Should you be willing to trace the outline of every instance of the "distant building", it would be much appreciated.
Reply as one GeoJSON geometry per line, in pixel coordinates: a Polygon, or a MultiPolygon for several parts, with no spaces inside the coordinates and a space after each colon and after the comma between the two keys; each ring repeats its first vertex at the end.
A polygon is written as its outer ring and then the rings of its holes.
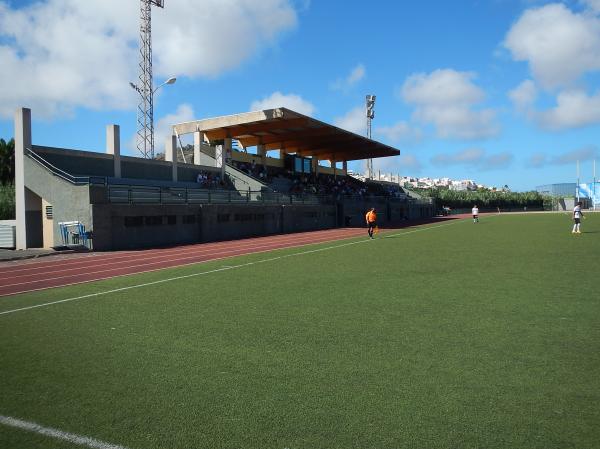
{"type": "Polygon", "coordinates": [[[557,183],[555,184],[550,184],[546,185],[536,186],[536,191],[542,194],[559,197],[576,197],[576,183],[557,183]]]}

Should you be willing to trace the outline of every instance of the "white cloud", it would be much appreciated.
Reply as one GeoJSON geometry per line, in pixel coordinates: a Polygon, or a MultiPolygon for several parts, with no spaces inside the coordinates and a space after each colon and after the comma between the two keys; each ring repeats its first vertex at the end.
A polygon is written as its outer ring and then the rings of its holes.
{"type": "Polygon", "coordinates": [[[180,104],[175,112],[162,117],[155,123],[155,144],[158,151],[164,151],[166,140],[173,134],[172,127],[174,124],[191,121],[196,119],[192,105],[186,104],[180,104]]]}
{"type": "Polygon", "coordinates": [[[399,158],[399,164],[398,162],[399,169],[403,172],[410,171],[414,173],[419,173],[422,169],[422,165],[420,161],[413,155],[407,154],[402,154],[399,158]]]}
{"type": "Polygon", "coordinates": [[[336,117],[334,120],[334,125],[338,127],[355,133],[361,135],[366,135],[366,116],[365,107],[357,106],[341,117],[336,117]]]}
{"type": "Polygon", "coordinates": [[[422,139],[423,135],[422,131],[418,128],[412,126],[405,121],[400,121],[393,125],[388,127],[377,127],[375,130],[375,134],[382,135],[392,142],[398,143],[396,142],[414,143],[418,142],[422,139]]]}
{"type": "Polygon", "coordinates": [[[507,168],[513,162],[513,155],[508,152],[502,152],[494,154],[488,154],[484,149],[478,148],[469,148],[453,154],[438,154],[431,159],[432,164],[439,166],[460,165],[470,167],[481,170],[490,170],[507,168]]]}
{"type": "MultiPolygon", "coordinates": [[[[115,0],[49,0],[14,9],[4,2],[0,2],[0,59],[2,66],[0,73],[0,117],[10,117],[18,106],[33,107],[35,115],[49,117],[71,113],[77,107],[100,109],[112,108],[133,109],[137,103],[135,92],[129,87],[128,82],[137,80],[139,16],[139,2],[115,0]]],[[[296,26],[297,17],[291,0],[265,0],[258,2],[251,0],[205,0],[200,7],[194,0],[179,0],[175,2],[167,2],[165,9],[153,8],[153,32],[154,72],[157,77],[178,76],[215,76],[240,64],[257,53],[260,49],[273,44],[282,33],[296,26]]]]}
{"type": "Polygon", "coordinates": [[[416,105],[412,119],[425,124],[431,124],[435,126],[438,137],[445,138],[474,139],[489,137],[499,133],[499,127],[496,121],[496,113],[491,109],[473,109],[486,98],[484,92],[472,82],[476,75],[471,72],[460,72],[450,69],[439,69],[428,74],[422,73],[414,74],[407,78],[399,93],[405,102],[416,105]]]}
{"type": "MultiPolygon", "coordinates": [[[[422,171],[423,167],[420,161],[412,154],[403,154],[399,156],[373,159],[373,168],[377,174],[380,170],[382,174],[391,174],[395,175],[398,174],[406,176],[419,173],[422,171]]],[[[363,165],[363,169],[366,173],[366,161],[363,165]]]]}
{"type": "Polygon", "coordinates": [[[585,126],[600,123],[600,91],[590,97],[584,92],[580,90],[570,90],[559,93],[556,100],[557,103],[555,107],[547,110],[535,112],[534,117],[540,126],[546,129],[554,131],[585,126]]]}
{"type": "Polygon", "coordinates": [[[260,100],[253,101],[249,109],[253,111],[283,107],[287,108],[304,115],[311,116],[315,113],[315,108],[313,104],[304,99],[300,96],[295,94],[284,94],[278,91],[271,94],[271,95],[260,100]]]}
{"type": "Polygon", "coordinates": [[[558,166],[575,164],[577,160],[581,162],[594,160],[598,158],[600,154],[596,146],[592,145],[573,150],[567,151],[567,152],[552,156],[539,152],[532,155],[528,160],[529,165],[535,168],[542,168],[548,165],[556,165],[558,166]]]}
{"type": "MultiPolygon", "coordinates": [[[[527,10],[510,29],[504,41],[504,46],[509,49],[515,60],[528,62],[531,71],[535,79],[545,88],[552,88],[570,85],[581,77],[586,72],[600,69],[600,20],[592,15],[583,13],[579,14],[571,12],[565,5],[555,3],[527,10]]],[[[588,1],[588,5],[596,5],[596,1],[588,1]]]]}
{"type": "Polygon", "coordinates": [[[573,89],[561,91],[556,95],[556,106],[543,110],[536,109],[534,104],[538,93],[536,86],[532,81],[526,80],[508,93],[517,111],[535,123],[541,128],[551,131],[559,131],[567,129],[578,128],[600,123],[600,90],[590,97],[585,91],[578,89],[573,89]]]}
{"type": "Polygon", "coordinates": [[[353,86],[361,80],[366,76],[366,70],[363,64],[360,64],[353,68],[348,76],[344,78],[339,78],[330,86],[334,90],[347,90],[353,86]]]}
{"type": "Polygon", "coordinates": [[[581,0],[580,3],[581,3],[590,11],[594,13],[600,13],[600,0],[581,0]]]}
{"type": "Polygon", "coordinates": [[[514,89],[509,92],[509,97],[513,103],[516,109],[520,112],[528,112],[534,104],[537,97],[537,89],[534,82],[530,80],[525,80],[514,89]]]}
{"type": "Polygon", "coordinates": [[[155,10],[156,23],[153,22],[153,31],[156,37],[153,42],[153,47],[156,53],[157,73],[167,76],[171,74],[184,74],[188,76],[216,76],[226,70],[232,69],[257,52],[261,47],[272,43],[281,32],[294,28],[297,23],[296,13],[289,0],[262,0],[258,2],[254,0],[203,0],[200,5],[197,0],[168,1],[164,10],[155,10]],[[159,15],[163,16],[161,21],[159,15]]]}
{"type": "Polygon", "coordinates": [[[534,168],[540,168],[547,164],[547,157],[545,153],[543,153],[535,152],[529,159],[528,165],[534,168]]]}

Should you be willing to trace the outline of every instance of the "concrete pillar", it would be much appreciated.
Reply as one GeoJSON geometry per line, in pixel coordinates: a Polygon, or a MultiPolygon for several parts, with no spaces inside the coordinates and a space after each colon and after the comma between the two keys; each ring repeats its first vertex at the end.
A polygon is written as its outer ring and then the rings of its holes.
{"type": "Polygon", "coordinates": [[[202,137],[203,137],[201,132],[198,131],[193,133],[194,135],[194,165],[202,165],[201,161],[202,159],[201,154],[202,137]]]}
{"type": "Polygon", "coordinates": [[[16,249],[24,249],[28,248],[27,241],[27,230],[26,213],[27,207],[25,187],[24,159],[26,149],[30,149],[32,145],[31,122],[31,110],[27,108],[18,108],[15,113],[15,130],[14,134],[15,142],[15,190],[16,212],[16,249]]]}
{"type": "Polygon", "coordinates": [[[221,168],[223,161],[224,156],[223,155],[225,150],[224,149],[224,145],[220,144],[215,146],[215,160],[214,158],[216,168],[221,168]]]}
{"type": "Polygon", "coordinates": [[[221,179],[224,180],[225,174],[226,164],[228,160],[231,160],[232,156],[232,138],[228,137],[224,139],[223,150],[221,154],[221,166],[220,164],[221,172],[221,179]]]}
{"type": "Polygon", "coordinates": [[[335,179],[337,179],[337,172],[336,161],[331,161],[331,165],[333,169],[334,180],[335,179]]]}
{"type": "Polygon", "coordinates": [[[174,134],[167,139],[165,149],[165,160],[171,162],[172,162],[172,181],[177,183],[178,179],[178,174],[177,151],[177,138],[174,134]]]}
{"type": "Polygon", "coordinates": [[[260,158],[263,167],[266,167],[266,149],[264,144],[261,144],[257,145],[257,153],[260,158]]]}
{"type": "Polygon", "coordinates": [[[345,159],[343,162],[343,169],[344,175],[347,175],[347,162],[345,159]]]}
{"type": "Polygon", "coordinates": [[[111,124],[113,125],[107,125],[106,132],[106,154],[113,154],[114,172],[114,178],[121,178],[121,169],[120,146],[120,129],[119,125],[111,124]]]}
{"type": "Polygon", "coordinates": [[[313,155],[311,164],[312,162],[313,171],[314,175],[318,175],[318,169],[319,165],[318,162],[319,162],[317,157],[313,155]]]}

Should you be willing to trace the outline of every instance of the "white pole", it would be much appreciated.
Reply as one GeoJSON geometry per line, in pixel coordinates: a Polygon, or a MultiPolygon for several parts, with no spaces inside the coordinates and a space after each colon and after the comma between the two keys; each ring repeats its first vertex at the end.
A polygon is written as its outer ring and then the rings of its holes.
{"type": "Polygon", "coordinates": [[[579,160],[577,160],[576,168],[577,174],[577,178],[576,193],[577,201],[578,203],[580,199],[579,186],[580,182],[579,181],[580,173],[579,164],[579,160]]]}
{"type": "Polygon", "coordinates": [[[594,158],[593,163],[593,174],[592,193],[592,199],[594,211],[596,208],[596,161],[594,158]]]}

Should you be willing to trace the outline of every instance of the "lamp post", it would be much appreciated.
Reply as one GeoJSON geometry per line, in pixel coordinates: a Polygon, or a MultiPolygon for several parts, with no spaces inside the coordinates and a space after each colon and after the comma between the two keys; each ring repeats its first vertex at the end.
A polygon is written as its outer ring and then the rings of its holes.
{"type": "MultiPolygon", "coordinates": [[[[371,140],[371,122],[375,115],[374,108],[376,97],[377,96],[369,94],[370,95],[366,95],[366,106],[367,128],[367,137],[371,140]]],[[[373,161],[371,157],[367,161],[367,177],[372,180],[374,176],[373,169],[373,161]]]]}
{"type": "Polygon", "coordinates": [[[153,92],[154,94],[160,88],[165,85],[171,85],[175,83],[176,81],[176,77],[170,77],[165,81],[154,89],[153,92]]]}

